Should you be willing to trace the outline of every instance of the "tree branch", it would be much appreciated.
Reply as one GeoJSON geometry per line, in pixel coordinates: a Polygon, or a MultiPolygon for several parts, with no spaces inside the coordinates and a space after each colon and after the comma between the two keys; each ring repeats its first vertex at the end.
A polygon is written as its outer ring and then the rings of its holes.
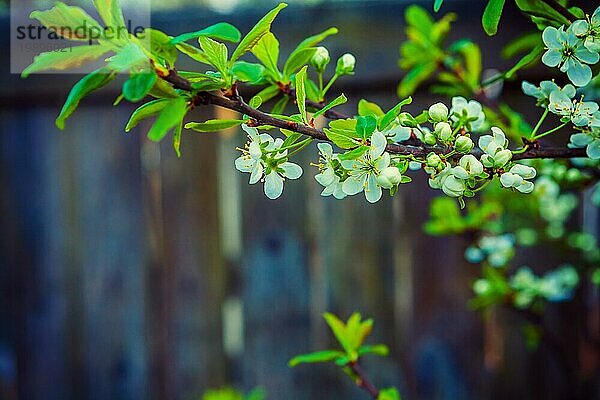
{"type": "Polygon", "coordinates": [[[357,386],[363,389],[371,395],[376,400],[379,396],[379,391],[369,380],[364,371],[357,362],[349,363],[349,366],[356,376],[355,382],[357,386]]]}
{"type": "MultiPolygon", "coordinates": [[[[296,122],[278,118],[251,107],[243,101],[236,91],[228,97],[221,96],[214,93],[201,91],[196,94],[193,101],[196,105],[205,104],[210,104],[236,111],[247,115],[255,121],[256,125],[267,125],[300,133],[314,139],[331,142],[322,130],[296,122]]],[[[513,156],[513,160],[545,158],[567,158],[586,157],[585,149],[553,148],[531,148],[524,152],[513,156]]],[[[436,147],[395,144],[388,144],[386,149],[389,153],[394,154],[424,158],[431,152],[443,155],[447,154],[450,150],[436,147]]],[[[190,82],[172,70],[167,74],[158,73],[161,78],[172,84],[174,88],[192,92],[193,88],[190,82]]],[[[335,113],[332,117],[346,118],[346,115],[335,113]]],[[[319,108],[319,103],[313,102],[309,105],[319,108]]],[[[480,152],[475,151],[471,154],[478,156],[480,152]]]]}

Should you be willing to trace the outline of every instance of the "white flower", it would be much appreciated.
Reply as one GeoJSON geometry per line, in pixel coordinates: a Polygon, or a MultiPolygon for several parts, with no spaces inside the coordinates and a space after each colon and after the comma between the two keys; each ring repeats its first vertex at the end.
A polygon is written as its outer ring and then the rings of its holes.
{"type": "Polygon", "coordinates": [[[507,188],[513,188],[517,189],[520,193],[531,193],[534,188],[534,184],[526,179],[531,179],[535,177],[537,173],[535,168],[520,164],[515,164],[509,171],[502,174],[500,178],[501,185],[507,188]]]}
{"type": "Polygon", "coordinates": [[[323,191],[321,193],[322,196],[328,196],[332,195],[337,199],[344,199],[347,195],[343,192],[341,178],[335,172],[335,167],[334,160],[337,160],[337,155],[334,155],[332,146],[328,143],[320,143],[317,144],[320,154],[322,163],[320,163],[321,172],[315,176],[315,180],[324,187],[323,191]]]}
{"type": "Polygon", "coordinates": [[[452,100],[452,107],[450,111],[451,118],[453,122],[461,121],[469,131],[476,131],[482,127],[485,121],[485,116],[481,104],[474,100],[468,101],[463,97],[454,97],[452,100]]]}
{"type": "Polygon", "coordinates": [[[481,158],[483,165],[489,168],[494,167],[503,167],[512,157],[512,152],[506,148],[508,142],[503,131],[497,127],[492,127],[491,130],[494,135],[485,135],[480,137],[478,143],[479,148],[485,153],[481,158]]]}
{"type": "Polygon", "coordinates": [[[429,107],[428,112],[430,119],[434,122],[439,122],[447,120],[449,112],[447,106],[442,103],[439,102],[429,107]]]}
{"type": "Polygon", "coordinates": [[[550,101],[548,107],[549,111],[557,115],[570,118],[573,124],[580,127],[591,125],[595,120],[595,116],[594,114],[598,112],[599,108],[598,104],[594,102],[573,101],[564,93],[560,91],[555,91],[550,94],[550,101]]]}
{"type": "Polygon", "coordinates": [[[283,145],[283,140],[279,138],[275,139],[266,133],[259,134],[256,128],[246,126],[242,124],[242,129],[247,133],[250,141],[242,155],[235,160],[235,165],[238,170],[245,173],[250,173],[249,184],[255,184],[264,176],[264,193],[270,199],[275,199],[279,197],[283,190],[283,186],[284,178],[291,179],[298,179],[302,174],[302,169],[299,165],[287,161],[287,150],[277,151],[283,145]]]}
{"type": "Polygon", "coordinates": [[[342,190],[348,195],[354,195],[364,190],[367,201],[374,203],[378,201],[382,196],[382,189],[377,179],[382,170],[390,166],[390,155],[385,151],[387,140],[382,133],[375,131],[371,138],[371,144],[369,150],[355,160],[342,160],[341,164],[348,172],[349,177],[342,183],[342,190]]]}

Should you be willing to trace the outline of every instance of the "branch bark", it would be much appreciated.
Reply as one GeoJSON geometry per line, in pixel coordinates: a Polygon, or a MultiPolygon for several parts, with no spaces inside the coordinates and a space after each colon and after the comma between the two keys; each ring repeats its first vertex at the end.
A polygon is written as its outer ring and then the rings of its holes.
{"type": "MultiPolygon", "coordinates": [[[[314,139],[331,142],[322,130],[303,124],[278,118],[251,107],[235,91],[227,97],[218,95],[212,92],[198,92],[194,98],[194,104],[199,105],[206,105],[210,104],[236,111],[247,115],[255,121],[257,125],[267,125],[300,133],[314,139]]],[[[531,148],[522,153],[513,155],[513,160],[548,158],[569,158],[586,157],[585,149],[571,149],[566,148],[531,148]]],[[[425,145],[419,146],[399,144],[388,144],[386,149],[389,153],[394,154],[424,158],[432,152],[442,155],[448,154],[449,150],[425,145]]],[[[193,88],[190,82],[172,70],[167,74],[158,74],[161,78],[172,84],[174,88],[186,91],[193,92],[193,88]]],[[[333,119],[348,118],[348,116],[336,112],[328,113],[324,114],[333,119]]],[[[310,102],[306,104],[317,109],[323,106],[318,103],[310,102]]],[[[473,151],[473,155],[481,155],[481,152],[473,151]]]]}
{"type": "Polygon", "coordinates": [[[377,399],[379,396],[379,391],[370,381],[366,375],[364,371],[357,362],[354,362],[349,364],[350,369],[353,371],[356,376],[355,382],[357,386],[365,390],[373,399],[377,399]]]}

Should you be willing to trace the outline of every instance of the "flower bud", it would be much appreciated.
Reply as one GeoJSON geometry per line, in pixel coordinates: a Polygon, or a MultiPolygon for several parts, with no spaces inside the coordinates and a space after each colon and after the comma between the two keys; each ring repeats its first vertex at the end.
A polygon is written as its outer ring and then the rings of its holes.
{"type": "Polygon", "coordinates": [[[428,166],[435,168],[436,167],[442,162],[440,157],[437,154],[433,153],[429,153],[426,159],[427,165],[428,166]]]}
{"type": "Polygon", "coordinates": [[[437,140],[434,134],[428,132],[426,133],[425,134],[423,140],[427,145],[431,145],[432,146],[436,144],[437,140]]]}
{"type": "Polygon", "coordinates": [[[470,137],[466,136],[459,136],[456,140],[454,146],[457,152],[462,153],[468,153],[474,148],[474,144],[470,137]]]}
{"type": "Polygon", "coordinates": [[[443,142],[446,142],[451,138],[452,134],[452,129],[450,125],[446,122],[438,122],[435,126],[435,133],[438,138],[443,142]]]}
{"type": "Polygon", "coordinates": [[[434,122],[437,122],[446,121],[448,117],[449,111],[447,107],[447,106],[442,103],[439,102],[435,104],[431,106],[430,106],[428,111],[430,119],[434,122]]]}
{"type": "Polygon", "coordinates": [[[377,177],[377,181],[380,186],[384,188],[389,189],[399,184],[401,181],[402,176],[400,172],[397,167],[385,167],[377,177]]]}
{"type": "Polygon", "coordinates": [[[319,72],[323,72],[330,61],[330,56],[328,51],[325,47],[319,46],[316,50],[313,56],[310,61],[311,65],[319,72]]]}
{"type": "Polygon", "coordinates": [[[466,188],[465,183],[460,179],[450,174],[444,181],[442,185],[442,191],[447,195],[451,197],[458,197],[462,196],[466,188]]]}
{"type": "Polygon", "coordinates": [[[512,157],[512,153],[510,150],[506,149],[500,151],[493,156],[494,158],[494,166],[499,167],[501,167],[505,165],[509,162],[512,157]]]}
{"type": "Polygon", "coordinates": [[[346,75],[352,75],[354,71],[356,59],[352,54],[346,53],[338,59],[337,63],[336,72],[339,76],[346,75]]]}

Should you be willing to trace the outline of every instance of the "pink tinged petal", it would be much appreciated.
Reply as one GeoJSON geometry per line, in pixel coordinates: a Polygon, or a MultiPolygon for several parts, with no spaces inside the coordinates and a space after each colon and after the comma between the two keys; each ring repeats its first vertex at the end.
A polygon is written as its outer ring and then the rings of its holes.
{"type": "Polygon", "coordinates": [[[270,199],[276,199],[282,194],[283,190],[283,178],[279,174],[273,171],[265,177],[264,192],[266,196],[270,199]]]}

